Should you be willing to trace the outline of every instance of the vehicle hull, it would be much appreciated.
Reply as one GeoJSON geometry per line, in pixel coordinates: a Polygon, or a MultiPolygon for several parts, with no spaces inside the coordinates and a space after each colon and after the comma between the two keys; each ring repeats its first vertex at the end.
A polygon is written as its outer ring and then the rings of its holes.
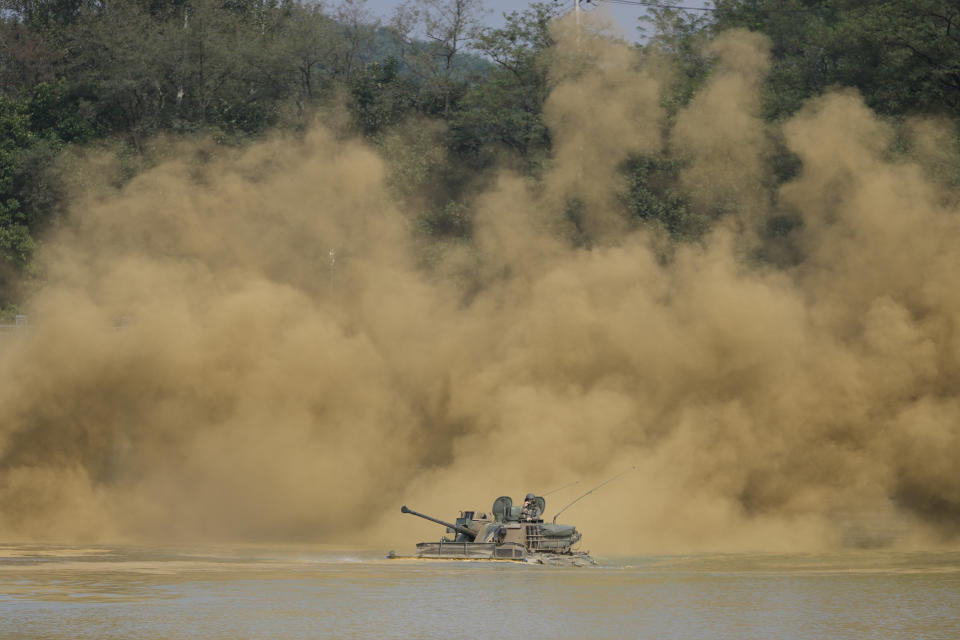
{"type": "Polygon", "coordinates": [[[584,566],[597,564],[586,552],[556,553],[528,551],[524,546],[516,543],[485,543],[442,541],[417,543],[417,554],[410,556],[399,556],[392,552],[386,557],[393,559],[410,558],[432,560],[468,560],[522,562],[563,566],[584,566]]]}

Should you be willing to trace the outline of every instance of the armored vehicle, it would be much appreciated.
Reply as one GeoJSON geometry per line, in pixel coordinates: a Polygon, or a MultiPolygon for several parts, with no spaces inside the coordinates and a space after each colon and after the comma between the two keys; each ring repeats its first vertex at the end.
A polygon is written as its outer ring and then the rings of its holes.
{"type": "Polygon", "coordinates": [[[501,496],[494,501],[491,511],[467,510],[461,512],[455,522],[451,523],[428,516],[403,506],[400,512],[417,516],[446,527],[448,534],[454,534],[453,538],[444,535],[439,542],[418,542],[416,554],[411,556],[398,556],[392,550],[387,558],[419,558],[423,559],[507,561],[580,566],[595,563],[587,552],[573,549],[582,537],[573,525],[546,523],[540,517],[546,506],[544,497],[528,494],[523,507],[514,506],[510,496],[501,496]]]}

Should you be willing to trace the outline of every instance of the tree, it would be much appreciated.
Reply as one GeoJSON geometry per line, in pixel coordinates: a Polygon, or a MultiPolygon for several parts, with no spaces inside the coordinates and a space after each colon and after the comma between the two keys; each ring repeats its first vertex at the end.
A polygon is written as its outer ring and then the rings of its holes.
{"type": "Polygon", "coordinates": [[[365,5],[366,0],[341,0],[341,4],[337,7],[334,16],[340,27],[342,35],[342,45],[337,48],[337,61],[333,70],[335,75],[341,78],[349,78],[356,68],[366,63],[373,46],[374,38],[379,22],[370,14],[365,5]]]}
{"type": "Polygon", "coordinates": [[[479,17],[483,0],[413,0],[413,4],[402,7],[395,18],[394,23],[407,31],[398,33],[408,39],[413,29],[421,32],[426,39],[426,43],[406,47],[410,68],[424,83],[433,86],[441,98],[441,113],[445,117],[450,115],[452,95],[466,83],[466,77],[457,64],[459,55],[470,48],[470,43],[479,25],[479,17]]]}
{"type": "Polygon", "coordinates": [[[304,100],[312,100],[317,96],[318,85],[330,80],[336,73],[337,49],[344,49],[345,35],[338,24],[317,5],[295,4],[290,7],[290,12],[281,41],[296,69],[298,81],[298,105],[302,109],[304,100]]]}
{"type": "Polygon", "coordinates": [[[692,241],[699,239],[710,228],[710,218],[702,211],[698,211],[689,203],[686,195],[680,187],[679,173],[683,166],[682,162],[660,156],[649,156],[635,155],[628,160],[622,169],[627,181],[627,188],[621,199],[629,220],[661,229],[677,240],[692,241]]]}
{"type": "Polygon", "coordinates": [[[363,133],[370,135],[382,132],[385,128],[398,124],[411,111],[415,104],[416,89],[411,86],[412,82],[399,73],[399,62],[394,58],[389,58],[382,63],[376,62],[370,63],[362,70],[354,74],[350,81],[352,108],[356,122],[363,133]]]}
{"type": "Polygon", "coordinates": [[[58,56],[56,51],[19,21],[0,17],[0,93],[10,96],[19,97],[29,94],[31,88],[41,82],[53,80],[54,68],[58,56]]]}
{"type": "Polygon", "coordinates": [[[13,297],[16,280],[24,273],[32,257],[36,245],[35,237],[42,230],[60,197],[59,185],[54,182],[49,168],[58,148],[56,136],[39,135],[32,130],[28,103],[20,103],[0,95],[0,308],[8,306],[13,297]]]}
{"type": "Polygon", "coordinates": [[[80,15],[84,7],[94,4],[86,0],[0,0],[0,15],[12,16],[31,30],[37,32],[54,29],[73,23],[80,15]]]}
{"type": "Polygon", "coordinates": [[[873,2],[858,0],[716,0],[714,31],[738,27],[765,32],[773,41],[773,66],[767,84],[765,107],[768,117],[776,118],[794,113],[808,97],[822,93],[830,85],[853,86],[860,90],[871,107],[883,114],[900,115],[916,112],[948,114],[955,118],[960,115],[960,6],[952,0],[880,0],[873,2]]]}
{"type": "Polygon", "coordinates": [[[662,103],[671,115],[687,104],[711,71],[711,60],[701,52],[709,39],[710,18],[702,12],[698,13],[668,4],[661,6],[652,6],[640,20],[639,31],[650,34],[642,50],[649,58],[665,63],[669,68],[671,81],[670,88],[663,93],[662,103]]]}
{"type": "MultiPolygon", "coordinates": [[[[960,5],[951,0],[882,0],[865,6],[853,6],[838,28],[838,40],[873,64],[861,77],[867,81],[861,84],[869,104],[882,112],[900,114],[913,111],[948,112],[960,118],[960,5]]],[[[856,85],[859,78],[850,78],[856,85]]]]}
{"type": "Polygon", "coordinates": [[[33,246],[26,223],[27,219],[18,199],[15,187],[17,165],[21,154],[31,145],[33,137],[29,127],[29,118],[23,105],[15,102],[11,99],[0,96],[0,262],[21,269],[29,259],[33,246]]]}
{"type": "Polygon", "coordinates": [[[455,151],[463,157],[481,158],[481,164],[486,164],[483,154],[505,148],[535,165],[550,146],[549,132],[542,118],[543,105],[549,92],[546,57],[554,43],[549,27],[551,21],[562,12],[561,2],[535,2],[523,11],[506,14],[504,27],[484,28],[477,33],[474,46],[496,63],[497,69],[491,72],[481,81],[471,85],[451,119],[451,143],[455,151]]]}
{"type": "Polygon", "coordinates": [[[121,132],[126,133],[135,147],[139,149],[145,136],[155,131],[161,125],[164,108],[173,99],[175,92],[170,85],[168,41],[156,21],[136,3],[129,0],[120,0],[101,8],[85,8],[75,23],[64,31],[64,53],[59,71],[72,82],[72,91],[90,97],[93,119],[104,133],[121,132]]]}

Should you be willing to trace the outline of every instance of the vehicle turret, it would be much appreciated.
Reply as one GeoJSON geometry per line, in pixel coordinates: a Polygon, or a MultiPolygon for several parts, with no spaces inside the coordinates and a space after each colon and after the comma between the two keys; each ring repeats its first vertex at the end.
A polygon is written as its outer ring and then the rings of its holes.
{"type": "Polygon", "coordinates": [[[478,533],[464,526],[443,521],[410,509],[404,505],[400,508],[402,513],[408,513],[444,526],[465,536],[471,541],[475,539],[478,533]]]}

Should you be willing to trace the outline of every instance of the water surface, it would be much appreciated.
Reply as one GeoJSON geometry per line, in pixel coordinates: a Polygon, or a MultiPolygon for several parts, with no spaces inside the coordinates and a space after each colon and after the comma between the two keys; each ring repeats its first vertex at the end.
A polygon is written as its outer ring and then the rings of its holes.
{"type": "Polygon", "coordinates": [[[534,634],[555,640],[570,638],[756,638],[935,638],[960,639],[960,553],[914,553],[866,552],[829,555],[784,555],[746,554],[601,558],[598,568],[565,568],[499,563],[388,560],[378,553],[356,553],[321,549],[90,547],[0,545],[0,638],[478,638],[504,634],[534,634]]]}

